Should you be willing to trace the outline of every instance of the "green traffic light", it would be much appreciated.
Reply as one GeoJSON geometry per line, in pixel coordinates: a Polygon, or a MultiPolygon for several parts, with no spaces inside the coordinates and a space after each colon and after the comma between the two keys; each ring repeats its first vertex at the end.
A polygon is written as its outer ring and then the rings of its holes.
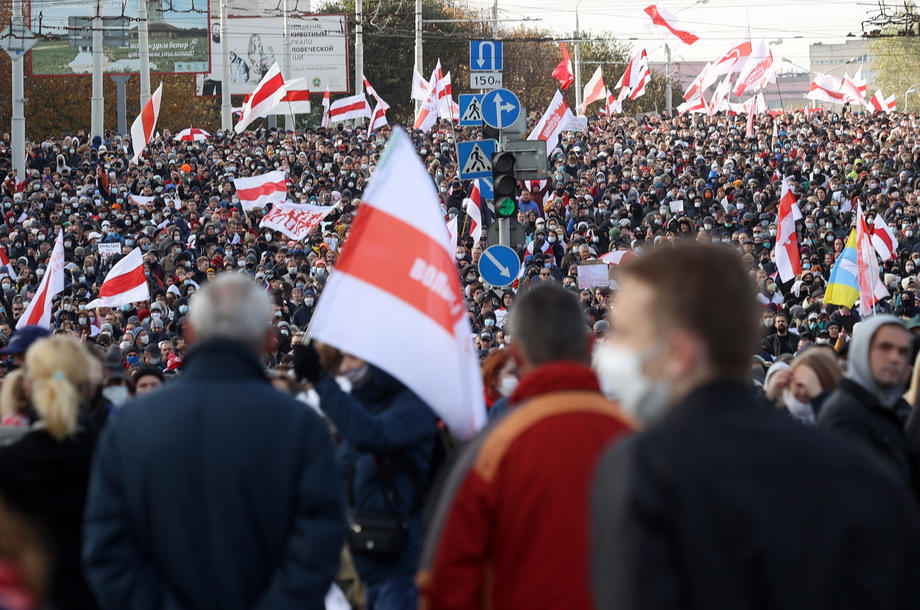
{"type": "Polygon", "coordinates": [[[498,201],[496,210],[498,215],[502,217],[508,217],[513,215],[516,210],[516,204],[515,200],[509,197],[505,197],[498,201]]]}

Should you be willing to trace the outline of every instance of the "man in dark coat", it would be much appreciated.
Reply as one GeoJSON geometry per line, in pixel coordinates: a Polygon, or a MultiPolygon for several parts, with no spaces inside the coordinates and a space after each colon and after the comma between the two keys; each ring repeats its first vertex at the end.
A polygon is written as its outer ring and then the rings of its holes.
{"type": "Polygon", "coordinates": [[[848,373],[824,404],[817,422],[819,427],[837,432],[884,463],[920,499],[920,471],[905,430],[912,408],[902,397],[905,382],[911,362],[911,335],[902,319],[889,315],[877,315],[864,320],[855,328],[848,354],[848,373]]]}
{"type": "Polygon", "coordinates": [[[186,361],[181,380],[125,406],[109,425],[96,452],[85,517],[84,562],[87,576],[102,609],[142,608],[323,608],[324,597],[337,570],[345,532],[344,495],[338,481],[328,427],[315,412],[272,388],[258,360],[270,338],[271,305],[263,290],[241,275],[225,273],[198,292],[191,301],[188,335],[193,348],[186,361]]]}
{"type": "Polygon", "coordinates": [[[761,348],[762,355],[766,358],[775,359],[784,354],[795,354],[798,345],[799,337],[789,332],[789,319],[786,313],[778,312],[774,319],[774,326],[775,332],[765,337],[762,343],[761,348]]]}
{"type": "Polygon", "coordinates": [[[603,379],[619,390],[622,406],[639,414],[650,425],[646,430],[613,446],[602,459],[597,472],[593,500],[593,585],[598,609],[705,609],[816,610],[917,608],[920,526],[911,495],[880,464],[832,436],[798,424],[767,406],[748,382],[749,364],[758,342],[758,308],[745,266],[735,253],[714,245],[685,244],[650,251],[622,270],[612,323],[614,351],[597,363],[603,379]]]}

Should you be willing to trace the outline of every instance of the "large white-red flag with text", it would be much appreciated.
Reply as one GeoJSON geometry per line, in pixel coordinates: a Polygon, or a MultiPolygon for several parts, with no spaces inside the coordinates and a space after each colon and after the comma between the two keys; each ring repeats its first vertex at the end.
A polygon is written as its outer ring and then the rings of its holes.
{"type": "Polygon", "coordinates": [[[64,261],[65,257],[63,241],[63,233],[59,232],[45,273],[33,297],[25,311],[19,319],[16,325],[17,330],[26,326],[35,325],[50,329],[51,323],[52,302],[54,297],[63,291],[65,282],[64,273],[64,261]]]}
{"type": "Polygon", "coordinates": [[[116,263],[106,276],[100,289],[99,297],[87,304],[87,309],[94,309],[100,307],[116,307],[126,304],[150,300],[149,288],[145,274],[143,257],[140,248],[134,248],[129,254],[116,263]]]}
{"type": "Polygon", "coordinates": [[[333,210],[335,206],[318,206],[310,204],[298,204],[290,202],[273,205],[270,211],[264,215],[259,224],[260,228],[269,228],[279,231],[294,240],[301,241],[317,229],[324,218],[333,210]]]}
{"type": "Polygon", "coordinates": [[[547,155],[551,155],[557,144],[562,131],[570,129],[574,116],[562,96],[561,92],[557,90],[548,108],[527,139],[532,140],[546,140],[547,155]]]}
{"type": "Polygon", "coordinates": [[[401,129],[396,129],[367,187],[343,249],[323,291],[308,331],[312,337],[371,363],[397,378],[429,405],[457,437],[468,440],[486,422],[481,376],[471,337],[471,331],[455,259],[455,248],[450,244],[436,189],[422,162],[417,158],[411,139],[401,129]],[[405,341],[409,334],[417,339],[405,341]]]}

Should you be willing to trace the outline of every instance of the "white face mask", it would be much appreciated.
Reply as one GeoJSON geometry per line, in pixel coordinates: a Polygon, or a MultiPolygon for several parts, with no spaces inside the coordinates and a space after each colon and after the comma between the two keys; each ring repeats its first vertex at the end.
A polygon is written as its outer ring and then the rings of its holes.
{"type": "Polygon", "coordinates": [[[519,382],[518,378],[513,375],[503,375],[500,381],[497,388],[500,394],[504,397],[509,397],[515,390],[519,382]]]}
{"type": "Polygon", "coordinates": [[[648,378],[643,372],[643,364],[650,356],[643,357],[639,352],[610,343],[604,342],[598,344],[594,351],[592,365],[599,378],[602,391],[609,398],[618,402],[624,411],[648,425],[660,420],[670,403],[670,384],[664,380],[648,378]]]}
{"type": "Polygon", "coordinates": [[[103,388],[102,395],[114,405],[119,407],[123,405],[131,398],[127,388],[122,385],[114,385],[103,388]]]}
{"type": "Polygon", "coordinates": [[[782,395],[783,401],[790,413],[797,417],[812,420],[814,419],[814,412],[810,403],[804,402],[797,400],[789,389],[784,389],[782,395]]]}

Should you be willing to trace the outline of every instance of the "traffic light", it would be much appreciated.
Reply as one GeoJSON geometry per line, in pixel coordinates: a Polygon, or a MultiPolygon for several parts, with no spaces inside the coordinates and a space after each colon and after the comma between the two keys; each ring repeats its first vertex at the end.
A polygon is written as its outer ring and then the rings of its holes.
{"type": "Polygon", "coordinates": [[[500,218],[515,217],[518,208],[516,199],[518,192],[518,185],[514,173],[516,160],[513,152],[506,151],[492,154],[492,170],[494,197],[494,203],[497,216],[500,218]]]}

